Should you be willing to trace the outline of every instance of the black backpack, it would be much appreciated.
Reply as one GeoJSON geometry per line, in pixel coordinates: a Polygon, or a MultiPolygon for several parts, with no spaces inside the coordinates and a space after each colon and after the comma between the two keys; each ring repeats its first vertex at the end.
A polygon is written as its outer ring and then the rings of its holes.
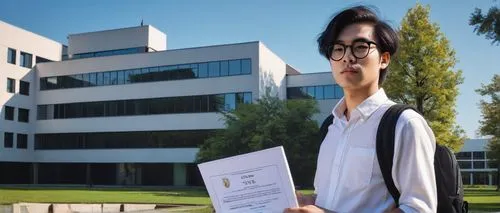
{"type": "MultiPolygon", "coordinates": [[[[437,213],[468,213],[468,203],[463,200],[464,191],[459,166],[454,154],[446,147],[436,144],[436,149],[434,157],[434,167],[436,179],[438,204],[437,209],[437,213]]],[[[411,109],[419,112],[412,107],[407,105],[397,104],[390,107],[384,114],[380,122],[377,132],[376,145],[377,157],[382,174],[388,190],[399,207],[399,201],[400,193],[397,189],[392,178],[391,172],[393,164],[394,146],[395,132],[397,121],[404,110],[411,109]]],[[[320,135],[323,140],[328,132],[328,128],[333,122],[333,115],[329,115],[324,121],[320,129],[320,135]]]]}

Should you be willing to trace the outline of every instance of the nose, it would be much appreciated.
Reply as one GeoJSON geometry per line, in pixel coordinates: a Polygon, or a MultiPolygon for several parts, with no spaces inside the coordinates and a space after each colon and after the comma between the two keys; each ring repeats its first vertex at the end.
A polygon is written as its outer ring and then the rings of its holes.
{"type": "Polygon", "coordinates": [[[348,46],[347,45],[346,50],[344,58],[344,62],[350,61],[348,62],[352,63],[356,61],[356,58],[354,56],[352,52],[352,46],[348,46]]]}

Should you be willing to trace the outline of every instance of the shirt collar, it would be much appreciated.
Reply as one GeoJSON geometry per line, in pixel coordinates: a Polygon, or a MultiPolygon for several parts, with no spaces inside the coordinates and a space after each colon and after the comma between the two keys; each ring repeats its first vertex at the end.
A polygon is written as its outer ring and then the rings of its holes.
{"type": "MultiPolygon", "coordinates": [[[[366,119],[382,105],[388,101],[388,97],[382,87],[378,91],[366,99],[353,110],[354,111],[358,111],[362,118],[366,120],[366,119]]],[[[344,113],[346,109],[346,105],[344,97],[342,97],[342,99],[338,102],[334,108],[333,107],[332,114],[337,118],[341,118],[345,116],[344,113]]]]}

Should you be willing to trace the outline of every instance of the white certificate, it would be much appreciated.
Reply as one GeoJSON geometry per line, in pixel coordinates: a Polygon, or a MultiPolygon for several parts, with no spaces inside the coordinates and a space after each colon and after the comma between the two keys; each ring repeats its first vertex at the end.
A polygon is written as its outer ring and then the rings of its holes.
{"type": "Polygon", "coordinates": [[[281,213],[286,208],[298,206],[293,182],[284,151],[283,146],[277,147],[250,153],[199,164],[199,168],[213,205],[217,213],[281,213]]]}

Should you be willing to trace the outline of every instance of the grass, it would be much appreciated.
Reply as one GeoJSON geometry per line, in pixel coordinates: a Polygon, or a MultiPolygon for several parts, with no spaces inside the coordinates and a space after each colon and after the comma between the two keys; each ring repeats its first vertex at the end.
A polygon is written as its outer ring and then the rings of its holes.
{"type": "MultiPolygon", "coordinates": [[[[75,189],[29,188],[0,188],[0,204],[9,204],[21,202],[62,203],[140,203],[173,204],[202,205],[210,206],[210,200],[206,191],[199,189],[145,189],[97,188],[89,189],[85,188],[75,189]]],[[[469,208],[474,211],[491,212],[496,211],[500,211],[500,192],[495,191],[495,187],[470,187],[465,189],[465,198],[469,203],[469,208]]],[[[209,208],[189,212],[204,213],[212,212],[209,208]]],[[[313,190],[299,190],[305,194],[312,194],[313,190]]]]}
{"type": "Polygon", "coordinates": [[[482,187],[478,188],[466,188],[464,200],[469,201],[469,209],[476,211],[483,211],[487,212],[500,211],[500,192],[496,191],[496,187],[482,187]]]}
{"type": "Polygon", "coordinates": [[[190,189],[162,190],[147,190],[143,191],[139,189],[110,189],[106,188],[96,189],[58,189],[36,188],[0,188],[0,204],[9,204],[21,202],[62,203],[144,203],[167,204],[184,204],[209,205],[210,201],[207,193],[203,190],[190,189]]]}

